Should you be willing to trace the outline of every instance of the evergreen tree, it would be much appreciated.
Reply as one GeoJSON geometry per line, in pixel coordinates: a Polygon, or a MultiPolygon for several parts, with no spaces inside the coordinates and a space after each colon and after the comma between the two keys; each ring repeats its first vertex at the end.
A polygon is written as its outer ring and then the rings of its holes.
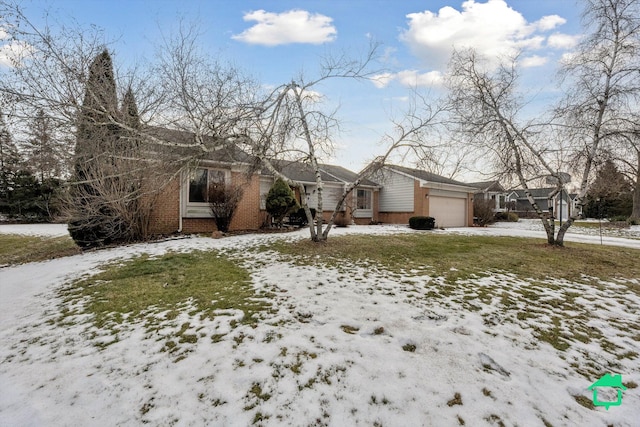
{"type": "Polygon", "coordinates": [[[46,116],[43,110],[39,110],[36,115],[28,132],[30,137],[23,145],[26,156],[26,163],[30,171],[43,183],[47,180],[55,179],[61,177],[63,173],[63,158],[61,145],[56,141],[54,136],[50,118],[46,116]]]}
{"type": "Polygon", "coordinates": [[[279,178],[275,182],[269,191],[266,197],[266,210],[273,218],[276,223],[280,226],[285,216],[299,206],[294,193],[286,182],[279,178]]]}
{"type": "Polygon", "coordinates": [[[21,156],[14,142],[3,115],[2,111],[0,111],[0,213],[11,214],[11,201],[12,191],[15,185],[15,181],[21,164],[21,156]]]}
{"type": "Polygon", "coordinates": [[[69,225],[70,234],[78,245],[85,248],[108,244],[119,239],[121,228],[108,193],[112,187],[119,187],[113,178],[118,172],[114,166],[114,155],[118,145],[120,129],[114,122],[118,115],[116,88],[111,57],[106,49],[91,62],[85,88],[85,94],[78,122],[73,185],[70,192],[72,210],[69,225]]]}
{"type": "Polygon", "coordinates": [[[598,171],[596,177],[589,190],[587,197],[587,204],[585,205],[584,212],[587,217],[604,218],[610,218],[622,216],[628,217],[631,213],[632,201],[632,188],[626,178],[618,169],[613,161],[607,160],[603,164],[598,171]]]}

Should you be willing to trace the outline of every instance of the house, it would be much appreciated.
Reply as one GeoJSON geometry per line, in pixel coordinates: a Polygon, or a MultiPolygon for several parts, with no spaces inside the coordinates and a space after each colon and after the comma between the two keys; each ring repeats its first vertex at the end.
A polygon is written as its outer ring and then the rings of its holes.
{"type": "Polygon", "coordinates": [[[469,183],[468,185],[477,189],[474,195],[474,201],[479,198],[492,201],[493,211],[494,213],[507,211],[506,197],[507,197],[506,191],[498,181],[486,181],[484,182],[477,182],[469,183]]]}
{"type": "MultiPolygon", "coordinates": [[[[377,221],[378,209],[378,194],[380,187],[377,183],[367,179],[362,179],[357,188],[353,190],[353,194],[346,199],[341,210],[357,224],[367,224],[377,221]]],[[[348,185],[358,178],[357,174],[341,166],[322,164],[319,167],[323,184],[323,220],[328,221],[348,185]]],[[[280,161],[275,164],[276,168],[287,177],[304,185],[306,200],[309,208],[317,209],[317,186],[315,172],[309,164],[298,162],[290,162],[280,161]]],[[[275,178],[269,171],[263,168],[260,179],[260,187],[261,209],[265,209],[266,196],[275,178]]],[[[294,188],[298,201],[302,202],[301,196],[298,189],[294,188]]]]}
{"type": "MultiPolygon", "coordinates": [[[[256,230],[267,224],[266,195],[276,179],[268,170],[254,170],[255,161],[248,155],[232,146],[208,153],[195,164],[175,170],[173,178],[164,184],[156,199],[150,219],[150,234],[195,233],[209,233],[217,229],[208,202],[208,190],[213,183],[220,183],[236,185],[243,187],[243,194],[230,225],[230,230],[256,230]]],[[[347,197],[343,211],[357,223],[366,224],[377,221],[379,185],[369,180],[364,179],[351,195],[347,197]]],[[[356,174],[342,167],[333,165],[321,165],[321,174],[324,186],[323,197],[323,219],[328,220],[348,184],[357,178],[356,174]]],[[[317,189],[314,172],[310,165],[298,162],[282,162],[276,162],[276,168],[291,179],[301,182],[305,188],[305,197],[309,206],[315,209],[317,205],[317,189]]],[[[162,129],[152,129],[156,136],[185,145],[193,144],[193,135],[185,132],[162,129]]],[[[193,154],[193,148],[171,147],[171,154],[187,158],[193,154]]],[[[295,191],[300,201],[302,197],[296,187],[295,191]]]]}
{"type": "MultiPolygon", "coordinates": [[[[564,189],[550,200],[549,196],[556,188],[539,188],[537,189],[528,189],[541,211],[549,215],[550,207],[554,217],[566,221],[574,212],[574,204],[567,191],[564,189]]],[[[520,218],[536,217],[537,215],[533,209],[523,189],[517,189],[508,193],[506,201],[512,205],[512,211],[516,213],[520,218]]]]}
{"type": "Polygon", "coordinates": [[[373,179],[380,184],[378,213],[379,221],[386,223],[407,224],[411,216],[430,216],[435,218],[436,227],[464,227],[473,225],[473,194],[477,191],[475,187],[444,177],[423,170],[391,165],[384,167],[373,179]]]}
{"type": "MultiPolygon", "coordinates": [[[[164,183],[156,199],[150,219],[150,234],[195,233],[209,233],[217,229],[208,204],[208,189],[217,182],[243,187],[243,194],[230,225],[230,230],[256,230],[268,224],[269,218],[266,211],[266,197],[276,177],[266,169],[256,169],[254,159],[237,148],[226,147],[211,152],[186,166],[182,166],[183,162],[178,162],[171,179],[164,183]]],[[[342,209],[345,216],[357,224],[384,223],[407,224],[410,217],[418,215],[433,216],[438,227],[470,226],[473,222],[472,196],[476,189],[465,184],[424,171],[396,166],[387,166],[373,180],[363,179],[345,200],[342,209]]],[[[357,174],[339,166],[322,164],[320,170],[323,183],[323,220],[328,220],[348,185],[357,179],[357,174]]],[[[301,195],[299,189],[294,189],[300,202],[304,196],[310,208],[316,208],[318,192],[314,170],[307,163],[279,161],[274,164],[277,170],[290,178],[303,184],[305,193],[301,195]]],[[[164,129],[151,129],[164,140],[177,142],[170,149],[171,154],[188,158],[194,154],[192,134],[164,129]]]]}

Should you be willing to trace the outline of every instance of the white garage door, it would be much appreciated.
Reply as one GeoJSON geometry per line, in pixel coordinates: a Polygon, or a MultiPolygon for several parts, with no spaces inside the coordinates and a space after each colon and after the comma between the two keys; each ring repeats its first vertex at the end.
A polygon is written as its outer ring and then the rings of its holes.
{"type": "Polygon", "coordinates": [[[436,196],[430,196],[429,203],[429,215],[435,218],[436,227],[462,227],[467,226],[467,199],[436,196]]]}

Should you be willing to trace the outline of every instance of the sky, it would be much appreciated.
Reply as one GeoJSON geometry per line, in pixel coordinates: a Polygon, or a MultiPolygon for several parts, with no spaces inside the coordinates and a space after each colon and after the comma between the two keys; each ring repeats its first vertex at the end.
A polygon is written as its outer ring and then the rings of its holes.
{"type": "MultiPolygon", "coordinates": [[[[333,157],[325,160],[357,171],[369,160],[384,150],[380,143],[384,134],[392,131],[391,118],[399,117],[406,108],[412,85],[435,96],[442,93],[442,76],[453,47],[473,47],[489,58],[521,51],[522,89],[531,101],[530,115],[541,111],[559,95],[555,77],[559,60],[574,47],[581,34],[580,17],[581,6],[578,0],[352,0],[348,1],[326,0],[209,1],[203,0],[178,1],[168,0],[23,0],[23,6],[33,21],[43,23],[44,12],[49,11],[49,22],[74,20],[82,26],[94,25],[105,30],[105,40],[117,40],[110,45],[116,64],[127,66],[153,58],[154,48],[163,34],[168,35],[177,28],[179,19],[198,24],[203,35],[202,41],[211,54],[240,68],[266,86],[276,86],[287,82],[302,72],[311,80],[318,75],[321,58],[331,55],[343,54],[356,58],[366,52],[371,40],[381,44],[380,56],[373,69],[380,70],[373,82],[333,81],[314,88],[324,95],[329,109],[337,107],[342,129],[334,140],[338,148],[333,157]]],[[[0,63],[3,50],[6,46],[0,46],[0,63]]]]}

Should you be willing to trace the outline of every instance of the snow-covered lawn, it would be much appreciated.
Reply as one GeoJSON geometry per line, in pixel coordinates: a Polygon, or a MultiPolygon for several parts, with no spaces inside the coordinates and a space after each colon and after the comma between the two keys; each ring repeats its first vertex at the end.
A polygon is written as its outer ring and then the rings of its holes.
{"type": "MultiPolygon", "coordinates": [[[[619,282],[526,281],[506,274],[468,280],[453,287],[416,269],[400,276],[375,267],[347,262],[332,268],[306,264],[258,247],[271,241],[307,238],[306,230],[287,234],[238,236],[221,239],[193,238],[115,248],[55,260],[0,269],[0,426],[119,425],[317,425],[450,426],[515,425],[638,426],[640,418],[640,387],[625,390],[622,405],[590,410],[576,401],[592,402],[588,386],[597,379],[593,372],[622,374],[624,384],[640,384],[640,295],[619,282]],[[215,249],[236,259],[251,272],[254,287],[272,292],[275,312],[266,314],[256,327],[234,324],[240,313],[203,320],[186,305],[177,319],[161,320],[153,330],[141,322],[130,322],[100,331],[85,314],[60,318],[65,305],[59,291],[73,279],[96,272],[100,265],[144,253],[152,255],[197,249],[215,249]],[[172,354],[163,349],[167,339],[187,324],[197,342],[181,342],[172,354]],[[567,348],[555,348],[538,337],[542,334],[572,337],[567,348]]],[[[534,223],[524,222],[517,226],[446,230],[452,233],[541,236],[534,223]]],[[[385,234],[414,232],[400,225],[336,229],[332,236],[349,233],[380,234],[381,245],[385,234]]],[[[607,238],[605,243],[640,248],[640,240],[607,238]]],[[[566,238],[600,243],[599,236],[573,234],[566,238]]]]}

